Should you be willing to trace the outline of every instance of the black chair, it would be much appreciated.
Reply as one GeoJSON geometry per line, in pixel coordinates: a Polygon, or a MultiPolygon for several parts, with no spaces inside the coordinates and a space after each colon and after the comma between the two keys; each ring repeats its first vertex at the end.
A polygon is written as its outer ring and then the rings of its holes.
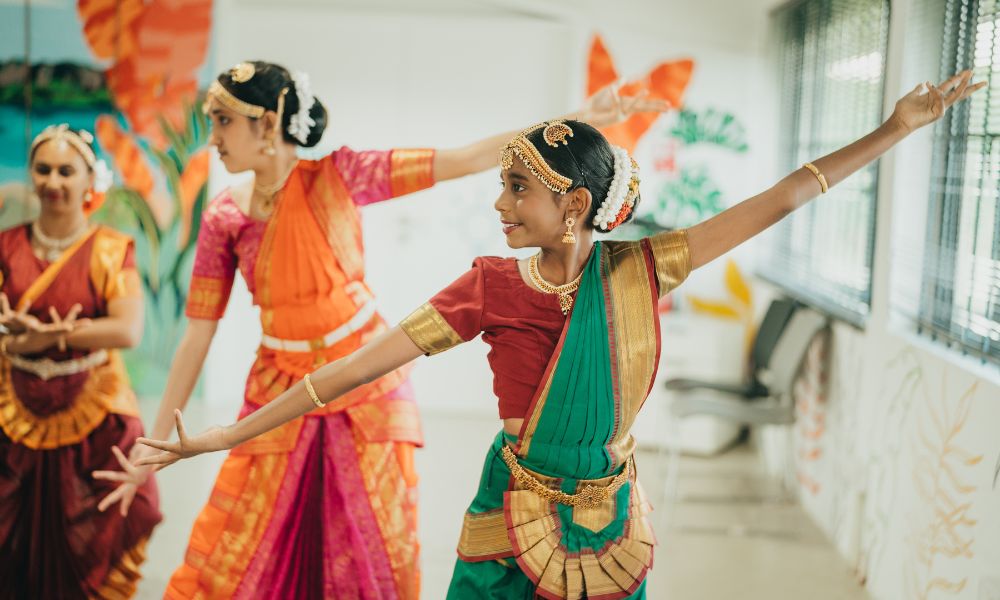
{"type": "Polygon", "coordinates": [[[768,308],[759,328],[750,352],[748,368],[743,383],[709,381],[685,378],[675,378],[665,382],[666,389],[678,392],[692,391],[698,389],[714,390],[749,400],[770,396],[769,388],[761,380],[762,371],[767,368],[782,332],[785,328],[799,305],[792,299],[780,298],[773,301],[768,308]]]}

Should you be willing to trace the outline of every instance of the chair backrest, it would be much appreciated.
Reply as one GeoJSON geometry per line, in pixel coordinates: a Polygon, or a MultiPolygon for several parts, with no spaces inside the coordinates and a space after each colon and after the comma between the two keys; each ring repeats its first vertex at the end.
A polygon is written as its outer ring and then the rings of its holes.
{"type": "Polygon", "coordinates": [[[790,392],[794,379],[805,356],[807,349],[817,333],[827,326],[828,318],[812,310],[803,308],[796,311],[782,332],[773,351],[766,371],[761,373],[761,379],[768,387],[773,396],[781,396],[790,392]]]}
{"type": "Polygon", "coordinates": [[[794,300],[786,298],[777,298],[771,302],[759,327],[750,354],[750,373],[754,374],[757,369],[765,368],[770,364],[771,358],[778,341],[796,309],[797,304],[794,300]]]}

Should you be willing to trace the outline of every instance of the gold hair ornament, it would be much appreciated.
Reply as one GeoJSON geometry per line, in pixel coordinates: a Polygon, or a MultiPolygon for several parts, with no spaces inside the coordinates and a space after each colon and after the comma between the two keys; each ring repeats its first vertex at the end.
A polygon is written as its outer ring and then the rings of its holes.
{"type": "MultiPolygon", "coordinates": [[[[207,99],[214,99],[225,107],[243,116],[256,119],[262,117],[266,110],[263,106],[254,105],[241,100],[237,98],[220,83],[215,80],[209,87],[207,94],[207,99]]],[[[204,107],[204,111],[208,113],[208,104],[207,101],[204,107]]]]}
{"type": "Polygon", "coordinates": [[[558,142],[567,143],[566,137],[572,136],[572,130],[562,122],[543,122],[522,131],[509,142],[502,150],[500,156],[500,165],[503,170],[509,170],[512,166],[515,155],[522,160],[530,172],[547,188],[556,193],[565,194],[573,184],[573,180],[556,172],[544,159],[533,144],[528,140],[526,136],[544,127],[543,136],[549,145],[556,146],[558,142]],[[546,136],[546,132],[551,132],[550,136],[546,136]]]}
{"type": "Polygon", "coordinates": [[[253,64],[248,62],[241,62],[230,69],[229,73],[232,80],[237,83],[245,83],[254,77],[255,73],[255,68],[253,64]]]}
{"type": "Polygon", "coordinates": [[[66,123],[57,125],[50,125],[35,137],[30,147],[29,156],[33,156],[37,148],[42,144],[48,141],[61,139],[65,141],[81,155],[89,167],[93,168],[97,162],[97,157],[89,144],[93,143],[93,137],[88,131],[73,132],[66,123]]]}

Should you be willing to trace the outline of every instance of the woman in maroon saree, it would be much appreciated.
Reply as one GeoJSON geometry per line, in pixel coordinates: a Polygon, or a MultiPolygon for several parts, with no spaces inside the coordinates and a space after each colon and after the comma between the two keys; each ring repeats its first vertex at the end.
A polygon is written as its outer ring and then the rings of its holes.
{"type": "Polygon", "coordinates": [[[87,213],[98,205],[104,164],[97,162],[88,132],[78,132],[56,125],[39,134],[31,148],[30,163],[34,187],[42,203],[38,220],[0,232],[0,322],[5,330],[0,346],[0,598],[128,598],[134,594],[146,541],[160,518],[155,481],[123,491],[132,510],[104,512],[99,500],[115,488],[115,482],[94,480],[92,471],[116,469],[143,430],[136,402],[117,348],[135,346],[142,334],[142,299],[131,238],[107,228],[88,224],[87,213]]]}

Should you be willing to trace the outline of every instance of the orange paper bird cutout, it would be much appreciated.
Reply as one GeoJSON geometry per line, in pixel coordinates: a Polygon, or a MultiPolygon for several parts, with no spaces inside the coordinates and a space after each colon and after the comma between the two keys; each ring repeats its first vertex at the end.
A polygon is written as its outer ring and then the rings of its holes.
{"type": "MultiPolygon", "coordinates": [[[[631,96],[648,91],[648,98],[665,100],[678,109],[682,104],[683,95],[690,80],[695,62],[689,58],[673,61],[660,63],[645,76],[628,82],[618,89],[621,96],[631,96]]],[[[588,67],[587,96],[591,96],[601,89],[618,81],[619,75],[613,61],[600,35],[595,35],[589,54],[588,67]]],[[[660,115],[655,113],[637,113],[618,124],[606,127],[601,130],[611,142],[626,149],[631,153],[640,139],[660,115]]]]}

